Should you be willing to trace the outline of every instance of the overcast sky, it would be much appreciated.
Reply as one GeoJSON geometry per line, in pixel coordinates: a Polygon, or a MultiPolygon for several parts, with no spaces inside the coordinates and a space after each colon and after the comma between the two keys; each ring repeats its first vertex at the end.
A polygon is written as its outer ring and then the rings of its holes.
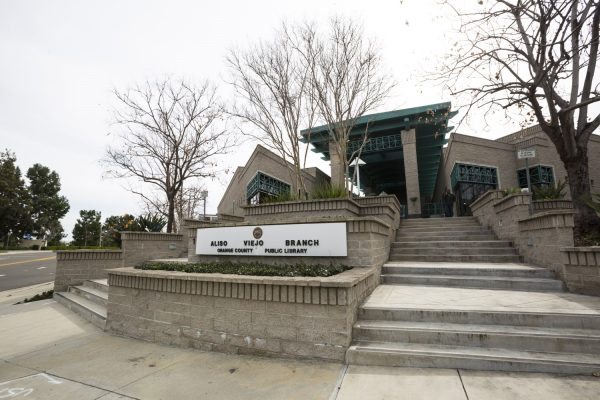
{"type": "MultiPolygon", "coordinates": [[[[124,89],[142,81],[171,75],[198,82],[207,78],[216,84],[223,101],[231,101],[231,90],[223,80],[227,78],[224,57],[229,48],[246,46],[259,40],[273,38],[273,31],[284,20],[289,22],[311,20],[324,23],[333,15],[352,17],[363,23],[366,33],[378,41],[387,71],[397,79],[398,85],[382,111],[454,100],[439,87],[421,80],[425,72],[436,66],[455,40],[456,23],[450,11],[439,6],[435,0],[373,1],[356,0],[248,1],[115,1],[3,0],[0,5],[0,147],[14,151],[23,172],[36,162],[59,172],[62,184],[62,194],[68,198],[72,209],[62,222],[66,232],[70,234],[80,209],[97,209],[104,217],[126,213],[138,214],[141,210],[138,198],[123,189],[123,182],[103,178],[103,171],[99,163],[112,137],[111,112],[116,104],[112,92],[113,88],[124,89]]],[[[501,121],[490,128],[484,124],[461,127],[461,132],[491,138],[510,133],[519,127],[507,121],[501,121]]],[[[205,182],[209,192],[207,212],[214,213],[230,176],[224,176],[219,180],[205,182]]],[[[245,163],[255,144],[247,143],[221,162],[232,169],[245,163]]],[[[329,173],[329,165],[314,156],[308,163],[329,173]]]]}

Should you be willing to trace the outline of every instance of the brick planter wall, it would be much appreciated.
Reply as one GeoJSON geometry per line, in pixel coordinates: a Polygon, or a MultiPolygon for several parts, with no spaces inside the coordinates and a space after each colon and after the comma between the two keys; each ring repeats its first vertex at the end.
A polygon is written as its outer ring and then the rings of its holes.
{"type": "Polygon", "coordinates": [[[538,202],[538,212],[529,216],[529,205],[532,197],[526,193],[519,193],[503,197],[501,190],[492,190],[487,192],[471,205],[473,213],[483,225],[491,228],[498,238],[512,241],[525,262],[552,269],[561,277],[564,271],[562,262],[561,247],[573,246],[573,210],[567,208],[570,202],[556,201],[546,201],[538,202]]]}
{"type": "Polygon", "coordinates": [[[121,232],[123,256],[123,266],[135,266],[152,259],[173,258],[185,257],[187,253],[187,241],[184,240],[184,235],[180,234],[156,233],[152,232],[121,232]]]}
{"type": "Polygon", "coordinates": [[[563,275],[567,286],[572,292],[590,295],[600,296],[600,247],[595,246],[593,247],[568,247],[561,249],[563,258],[564,267],[563,275]]]}
{"type": "Polygon", "coordinates": [[[79,250],[75,251],[56,251],[57,265],[55,276],[54,290],[57,292],[66,291],[69,286],[74,286],[81,285],[85,280],[92,279],[104,279],[108,277],[107,270],[122,267],[123,263],[122,251],[118,250],[79,250]]]}
{"type": "Polygon", "coordinates": [[[328,278],[298,277],[260,277],[218,274],[194,274],[160,271],[143,271],[130,268],[109,271],[109,293],[107,330],[117,334],[164,344],[230,353],[296,357],[342,361],[351,340],[352,327],[355,321],[359,305],[378,283],[379,277],[374,268],[356,268],[328,278]]]}

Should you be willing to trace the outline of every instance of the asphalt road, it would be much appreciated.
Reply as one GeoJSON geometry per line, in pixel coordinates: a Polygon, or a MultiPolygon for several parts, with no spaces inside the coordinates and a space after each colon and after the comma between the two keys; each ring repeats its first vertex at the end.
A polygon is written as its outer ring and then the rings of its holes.
{"type": "Polygon", "coordinates": [[[56,268],[56,255],[52,252],[40,251],[38,252],[16,253],[8,254],[0,253],[0,291],[19,288],[47,282],[53,281],[56,268]]]}

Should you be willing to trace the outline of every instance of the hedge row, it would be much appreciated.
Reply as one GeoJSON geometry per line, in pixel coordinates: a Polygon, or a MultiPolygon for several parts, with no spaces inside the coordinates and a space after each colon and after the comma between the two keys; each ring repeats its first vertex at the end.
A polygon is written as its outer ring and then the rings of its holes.
{"type": "Polygon", "coordinates": [[[231,262],[223,263],[184,263],[162,262],[148,262],[134,268],[145,270],[157,270],[174,271],[192,273],[214,273],[257,276],[307,277],[326,277],[338,274],[347,270],[351,269],[351,267],[340,265],[306,265],[302,264],[292,265],[270,265],[258,263],[235,263],[231,262]]]}

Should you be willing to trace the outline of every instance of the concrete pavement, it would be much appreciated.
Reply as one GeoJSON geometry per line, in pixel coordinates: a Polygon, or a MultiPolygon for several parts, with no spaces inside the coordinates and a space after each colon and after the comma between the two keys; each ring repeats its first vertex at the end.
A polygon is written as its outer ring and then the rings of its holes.
{"type": "Polygon", "coordinates": [[[339,364],[219,354],[169,347],[108,335],[70,312],[51,299],[22,305],[0,306],[0,398],[55,399],[236,399],[332,399],[342,400],[365,399],[458,399],[463,400],[512,399],[597,399],[600,392],[600,379],[589,376],[561,376],[544,374],[506,373],[455,370],[345,366],[339,364]]]}
{"type": "Polygon", "coordinates": [[[0,253],[0,291],[4,291],[47,282],[54,281],[56,266],[56,253],[49,251],[11,251],[13,252],[0,253]]]}

